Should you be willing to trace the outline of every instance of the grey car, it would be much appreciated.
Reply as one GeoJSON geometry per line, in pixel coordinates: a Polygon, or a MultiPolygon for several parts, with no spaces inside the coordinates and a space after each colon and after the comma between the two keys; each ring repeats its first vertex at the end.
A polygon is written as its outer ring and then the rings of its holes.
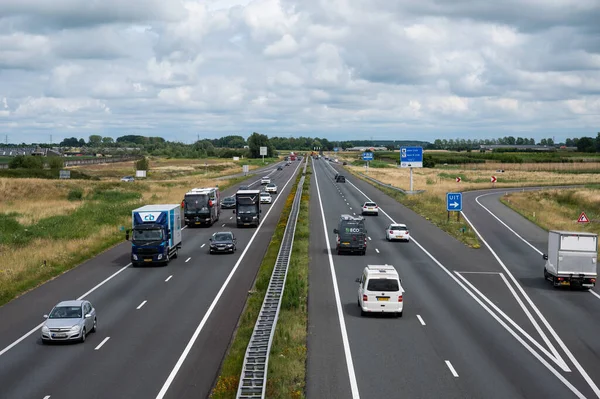
{"type": "Polygon", "coordinates": [[[42,342],[75,341],[85,342],[86,335],[91,332],[95,332],[97,328],[97,321],[96,310],[89,301],[83,300],[70,300],[58,303],[49,314],[43,317],[47,319],[42,326],[41,333],[42,342]]]}
{"type": "Polygon", "coordinates": [[[232,253],[236,251],[236,246],[237,240],[232,232],[216,232],[210,239],[209,254],[218,253],[232,253]]]}

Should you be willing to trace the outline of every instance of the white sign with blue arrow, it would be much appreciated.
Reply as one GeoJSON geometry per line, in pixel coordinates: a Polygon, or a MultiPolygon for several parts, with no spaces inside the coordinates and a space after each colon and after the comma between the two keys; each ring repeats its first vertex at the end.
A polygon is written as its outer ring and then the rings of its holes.
{"type": "Polygon", "coordinates": [[[447,193],[447,211],[462,211],[462,193],[447,193]]]}

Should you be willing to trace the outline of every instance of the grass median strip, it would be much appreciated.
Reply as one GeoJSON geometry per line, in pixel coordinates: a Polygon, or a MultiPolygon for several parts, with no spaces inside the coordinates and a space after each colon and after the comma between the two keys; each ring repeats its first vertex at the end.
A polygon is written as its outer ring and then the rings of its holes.
{"type": "MultiPolygon", "coordinates": [[[[293,248],[277,325],[269,359],[266,398],[303,398],[305,381],[307,313],[309,218],[308,208],[309,200],[309,179],[305,179],[293,248]]],[[[251,294],[248,299],[229,349],[222,365],[220,373],[210,397],[214,399],[235,398],[246,350],[259,314],[277,257],[300,177],[299,175],[286,203],[274,234],[261,265],[251,294]]]]}

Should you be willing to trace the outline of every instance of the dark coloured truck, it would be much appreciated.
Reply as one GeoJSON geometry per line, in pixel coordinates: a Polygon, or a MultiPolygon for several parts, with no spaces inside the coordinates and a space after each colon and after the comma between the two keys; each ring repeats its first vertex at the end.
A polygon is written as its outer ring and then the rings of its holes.
{"type": "Polygon", "coordinates": [[[184,209],[184,218],[186,226],[206,225],[210,225],[219,220],[221,209],[220,192],[218,187],[212,187],[210,188],[195,188],[185,194],[182,204],[184,209]]]}
{"type": "Polygon", "coordinates": [[[137,266],[145,264],[168,264],[171,258],[177,258],[178,250],[182,247],[181,216],[181,208],[179,204],[165,204],[163,205],[147,205],[132,211],[132,229],[126,231],[126,239],[131,241],[132,245],[131,254],[131,261],[133,266],[137,266]]]}
{"type": "Polygon", "coordinates": [[[366,255],[367,243],[367,232],[363,217],[356,217],[346,214],[341,215],[338,223],[338,227],[333,230],[334,234],[336,234],[336,250],[338,255],[344,252],[357,252],[362,255],[366,255]]]}
{"type": "Polygon", "coordinates": [[[245,226],[254,226],[258,227],[260,223],[260,214],[262,211],[260,208],[260,190],[240,190],[235,194],[236,202],[236,207],[234,211],[236,215],[236,223],[238,227],[245,226]]]}

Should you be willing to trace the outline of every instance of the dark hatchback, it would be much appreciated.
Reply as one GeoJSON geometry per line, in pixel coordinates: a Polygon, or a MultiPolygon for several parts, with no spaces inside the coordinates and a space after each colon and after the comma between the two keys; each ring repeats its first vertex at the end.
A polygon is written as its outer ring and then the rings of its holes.
{"type": "Polygon", "coordinates": [[[224,209],[234,209],[236,204],[236,202],[235,197],[231,196],[229,197],[225,197],[221,202],[221,208],[224,209]]]}
{"type": "Polygon", "coordinates": [[[209,253],[232,253],[236,251],[236,238],[232,232],[218,232],[213,234],[213,235],[210,239],[209,253]]]}

